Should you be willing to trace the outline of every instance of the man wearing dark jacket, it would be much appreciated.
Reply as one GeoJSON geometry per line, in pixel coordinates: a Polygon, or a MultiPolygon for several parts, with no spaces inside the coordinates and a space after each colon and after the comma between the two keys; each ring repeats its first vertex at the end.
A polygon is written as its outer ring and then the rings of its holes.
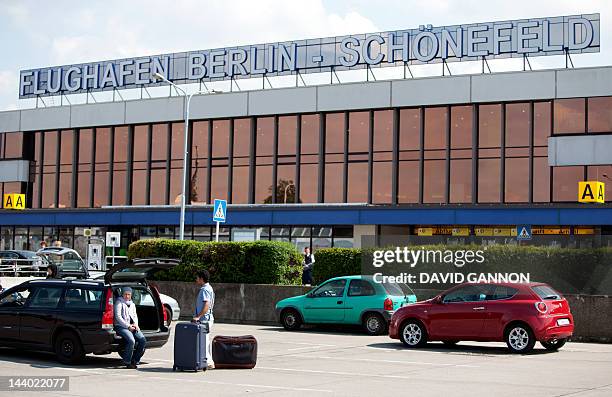
{"type": "Polygon", "coordinates": [[[314,255],[310,253],[310,248],[305,246],[304,251],[304,260],[303,265],[302,284],[305,285],[310,285],[313,283],[312,272],[315,261],[314,255]]]}

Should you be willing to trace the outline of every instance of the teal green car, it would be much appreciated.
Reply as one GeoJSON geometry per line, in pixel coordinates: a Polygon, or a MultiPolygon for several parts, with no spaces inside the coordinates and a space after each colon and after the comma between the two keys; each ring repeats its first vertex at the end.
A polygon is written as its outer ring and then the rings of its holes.
{"type": "Polygon", "coordinates": [[[389,321],[393,313],[402,306],[416,302],[416,297],[413,291],[405,285],[375,282],[370,276],[345,276],[330,279],[316,287],[307,294],[283,299],[276,304],[276,312],[280,322],[286,330],[298,330],[302,324],[349,324],[362,325],[367,334],[376,335],[386,333],[389,321]]]}

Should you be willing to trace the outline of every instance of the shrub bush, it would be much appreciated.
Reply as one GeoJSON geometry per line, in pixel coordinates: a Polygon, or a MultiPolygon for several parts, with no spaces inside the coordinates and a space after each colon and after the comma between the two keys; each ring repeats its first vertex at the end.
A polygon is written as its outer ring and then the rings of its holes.
{"type": "Polygon", "coordinates": [[[211,272],[211,282],[263,284],[300,284],[302,267],[301,265],[302,257],[295,247],[291,243],[270,241],[240,242],[206,242],[157,239],[136,241],[129,246],[128,255],[130,259],[135,258],[162,257],[180,259],[182,263],[171,270],[157,272],[154,277],[156,280],[193,281],[195,270],[206,269],[211,272]]]}

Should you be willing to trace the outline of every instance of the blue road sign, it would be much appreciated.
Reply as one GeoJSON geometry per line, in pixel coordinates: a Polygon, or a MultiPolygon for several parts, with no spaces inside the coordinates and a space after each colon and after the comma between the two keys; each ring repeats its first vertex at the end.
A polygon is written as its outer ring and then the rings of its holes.
{"type": "Polygon", "coordinates": [[[214,202],[213,221],[218,222],[225,222],[226,220],[227,206],[227,200],[225,200],[215,199],[214,202]]]}
{"type": "Polygon", "coordinates": [[[531,225],[517,225],[517,237],[516,235],[517,240],[531,240],[532,236],[532,234],[531,225]]]}

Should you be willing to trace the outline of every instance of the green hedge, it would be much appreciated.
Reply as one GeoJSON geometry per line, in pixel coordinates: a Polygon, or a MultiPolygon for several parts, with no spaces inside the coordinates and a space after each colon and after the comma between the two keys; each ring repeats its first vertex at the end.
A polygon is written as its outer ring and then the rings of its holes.
{"type": "Polygon", "coordinates": [[[302,257],[295,247],[291,243],[268,241],[242,242],[206,242],[157,239],[150,240],[140,240],[130,244],[128,252],[129,258],[163,257],[180,259],[182,263],[172,270],[155,273],[155,280],[193,281],[195,271],[199,269],[206,269],[210,271],[212,282],[263,284],[300,284],[302,267],[301,265],[302,257]]]}
{"type": "MultiPolygon", "coordinates": [[[[545,282],[565,293],[578,293],[612,295],[612,248],[562,248],[533,246],[493,245],[485,247],[479,246],[453,246],[435,245],[433,246],[413,246],[408,249],[443,250],[484,250],[485,262],[481,264],[474,263],[458,268],[451,264],[437,263],[420,263],[412,270],[404,264],[392,266],[397,272],[389,273],[389,267],[384,274],[396,274],[400,271],[414,272],[439,273],[457,272],[462,273],[529,273],[531,281],[545,282]]],[[[371,263],[372,249],[363,249],[331,248],[318,250],[315,254],[316,262],[313,271],[314,282],[319,283],[333,277],[347,275],[362,274],[362,260],[371,263]]],[[[438,284],[436,288],[447,288],[450,284],[438,284]]]]}

